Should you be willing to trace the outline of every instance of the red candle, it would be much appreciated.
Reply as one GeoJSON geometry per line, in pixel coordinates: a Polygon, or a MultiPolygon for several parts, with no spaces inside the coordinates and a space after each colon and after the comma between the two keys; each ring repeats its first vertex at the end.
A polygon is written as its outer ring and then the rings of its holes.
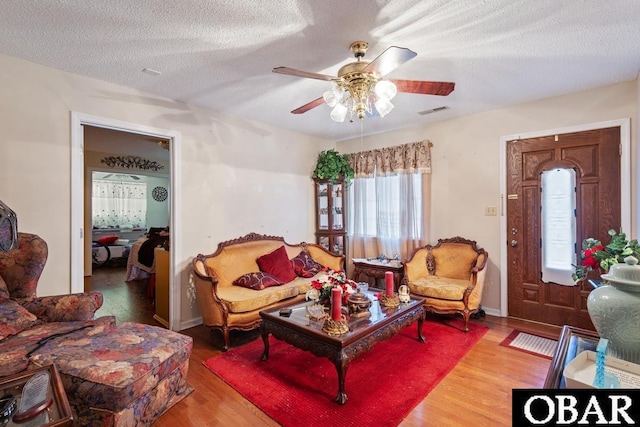
{"type": "Polygon", "coordinates": [[[388,297],[392,297],[394,294],[394,281],[393,272],[389,271],[386,271],[385,274],[386,295],[388,297]]]}
{"type": "Polygon", "coordinates": [[[341,321],[341,290],[335,286],[331,291],[331,316],[332,320],[337,321],[341,321]]]}

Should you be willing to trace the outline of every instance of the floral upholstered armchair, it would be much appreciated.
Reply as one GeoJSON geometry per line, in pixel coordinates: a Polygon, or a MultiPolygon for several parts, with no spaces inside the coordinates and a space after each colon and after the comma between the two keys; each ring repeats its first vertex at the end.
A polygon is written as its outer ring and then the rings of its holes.
{"type": "Polygon", "coordinates": [[[0,247],[10,248],[5,252],[0,251],[0,377],[48,365],[55,364],[73,413],[73,426],[99,426],[103,427],[150,426],[165,412],[193,390],[186,381],[193,342],[191,337],[155,326],[129,322],[116,324],[114,316],[93,317],[104,301],[99,292],[37,297],[36,287],[47,258],[47,246],[43,239],[33,234],[19,233],[10,245],[2,245],[2,222],[0,217],[0,247]]]}
{"type": "Polygon", "coordinates": [[[17,233],[15,242],[11,245],[4,245],[14,248],[6,252],[0,251],[0,376],[9,375],[27,369],[32,362],[29,357],[30,351],[35,351],[48,336],[75,329],[85,327],[85,322],[92,322],[96,311],[100,308],[103,302],[102,294],[95,292],[77,294],[37,297],[36,288],[47,259],[48,251],[46,242],[37,235],[25,233],[17,233]]]}
{"type": "Polygon", "coordinates": [[[416,249],[408,261],[404,263],[404,283],[408,286],[411,293],[425,299],[425,311],[440,314],[461,314],[464,319],[464,331],[468,332],[468,321],[471,315],[480,311],[480,307],[488,258],[488,253],[483,249],[478,247],[475,241],[458,237],[446,239],[439,239],[437,245],[429,245],[416,249]]]}
{"type": "Polygon", "coordinates": [[[80,293],[76,294],[38,297],[36,293],[37,284],[45,265],[48,254],[48,248],[46,242],[35,234],[18,233],[17,247],[9,252],[0,252],[0,302],[7,300],[13,300],[43,322],[55,322],[89,320],[93,319],[96,311],[100,308],[103,302],[102,294],[98,292],[80,293]]]}
{"type": "Polygon", "coordinates": [[[186,381],[193,342],[191,337],[155,326],[129,322],[116,324],[114,316],[93,317],[104,301],[99,292],[37,297],[36,288],[47,259],[48,251],[46,242],[35,234],[17,233],[17,217],[9,207],[0,200],[0,378],[27,370],[55,364],[72,410],[74,426],[99,426],[103,427],[150,426],[165,412],[193,390],[186,381]]]}

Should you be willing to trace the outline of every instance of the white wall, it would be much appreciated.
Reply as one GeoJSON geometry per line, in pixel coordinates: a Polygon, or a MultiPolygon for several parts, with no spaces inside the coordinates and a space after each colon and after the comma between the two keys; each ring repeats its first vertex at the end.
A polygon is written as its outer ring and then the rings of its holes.
{"type": "Polygon", "coordinates": [[[70,111],[181,132],[182,187],[177,189],[182,197],[182,252],[186,256],[178,262],[182,300],[181,319],[186,322],[198,316],[196,304],[187,297],[190,259],[197,254],[214,252],[218,242],[253,232],[284,236],[290,242],[314,241],[312,174],[318,151],[334,147],[332,143],[315,138],[143,93],[132,89],[56,70],[0,54],[0,127],[2,134],[0,145],[0,198],[17,213],[20,231],[36,233],[45,239],[49,247],[49,259],[39,283],[38,294],[49,295],[70,292],[70,175],[70,111]]]}
{"type": "MultiPolygon", "coordinates": [[[[193,255],[212,252],[220,241],[237,237],[251,231],[284,236],[290,242],[313,241],[314,223],[311,175],[318,151],[334,147],[332,143],[315,138],[143,93],[132,89],[78,76],[0,54],[0,125],[3,132],[0,148],[0,198],[18,214],[20,230],[40,234],[49,243],[50,255],[37,291],[42,295],[69,293],[70,285],[70,111],[177,131],[182,134],[182,181],[181,192],[183,208],[182,253],[188,254],[176,265],[181,272],[182,320],[188,321],[199,314],[187,295],[189,263],[193,255]]],[[[433,142],[433,210],[430,228],[431,240],[459,235],[476,240],[489,252],[491,263],[483,306],[488,310],[499,310],[499,260],[502,247],[499,237],[499,217],[484,217],[484,206],[500,206],[499,145],[501,136],[630,117],[632,121],[632,193],[637,191],[636,145],[638,132],[633,130],[638,116],[637,104],[640,91],[636,81],[567,95],[365,138],[364,149],[429,139],[433,142]]],[[[335,144],[340,152],[360,151],[360,139],[335,144]]],[[[633,197],[632,235],[637,236],[637,200],[633,197]]]]}
{"type": "MultiPolygon", "coordinates": [[[[432,151],[432,210],[430,228],[430,241],[459,235],[476,241],[489,252],[490,264],[483,299],[483,307],[492,314],[500,311],[500,281],[499,262],[503,244],[499,240],[500,220],[499,216],[484,216],[484,206],[500,206],[500,137],[508,135],[551,129],[624,118],[631,118],[633,128],[638,117],[638,97],[637,80],[624,83],[537,101],[459,118],[364,138],[363,144],[364,150],[428,139],[434,144],[432,151]]],[[[360,138],[336,144],[338,151],[347,153],[361,151],[360,138]]],[[[637,132],[632,133],[632,182],[636,182],[637,132]]],[[[632,219],[637,218],[637,198],[632,197],[632,219]]],[[[637,223],[633,221],[631,235],[637,236],[637,223]]],[[[631,191],[634,195],[637,191],[634,184],[631,191]]]]}
{"type": "Polygon", "coordinates": [[[147,182],[147,218],[146,225],[148,228],[153,227],[165,227],[169,226],[169,211],[170,209],[169,204],[171,195],[170,192],[166,200],[160,201],[155,200],[152,193],[154,188],[158,187],[162,187],[168,190],[169,188],[169,179],[165,177],[146,176],[142,178],[147,182]]]}

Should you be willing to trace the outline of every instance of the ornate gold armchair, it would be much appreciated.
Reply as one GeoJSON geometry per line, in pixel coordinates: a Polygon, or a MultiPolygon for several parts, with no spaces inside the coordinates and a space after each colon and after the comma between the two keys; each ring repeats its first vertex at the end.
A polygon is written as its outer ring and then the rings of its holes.
{"type": "Polygon", "coordinates": [[[408,261],[404,263],[404,283],[408,286],[411,293],[425,298],[425,311],[440,314],[451,314],[460,313],[464,319],[464,331],[468,332],[468,321],[471,315],[479,312],[480,307],[488,257],[488,253],[483,249],[478,247],[475,241],[465,239],[460,237],[445,239],[439,239],[436,245],[429,245],[416,249],[408,261]]]}

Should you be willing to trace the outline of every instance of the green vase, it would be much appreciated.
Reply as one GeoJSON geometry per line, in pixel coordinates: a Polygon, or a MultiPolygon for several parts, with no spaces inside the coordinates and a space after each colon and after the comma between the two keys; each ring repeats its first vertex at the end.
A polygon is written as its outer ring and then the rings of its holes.
{"type": "Polygon", "coordinates": [[[599,287],[591,292],[587,300],[587,309],[594,326],[601,337],[609,340],[610,346],[610,354],[615,357],[638,364],[640,360],[640,267],[636,258],[627,256],[625,263],[612,266],[608,274],[601,277],[609,283],[599,287]]]}

